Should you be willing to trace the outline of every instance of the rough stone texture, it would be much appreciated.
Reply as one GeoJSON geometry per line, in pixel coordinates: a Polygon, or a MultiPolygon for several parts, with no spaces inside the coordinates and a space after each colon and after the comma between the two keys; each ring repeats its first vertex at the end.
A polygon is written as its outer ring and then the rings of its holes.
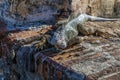
{"type": "Polygon", "coordinates": [[[76,17],[78,14],[85,13],[86,13],[88,5],[88,0],[72,0],[72,3],[70,4],[72,8],[73,13],[76,17]]]}
{"type": "MultiPolygon", "coordinates": [[[[43,29],[38,26],[39,28],[40,29],[33,27],[32,28],[22,31],[18,29],[21,28],[25,28],[27,24],[29,26],[34,25],[39,25],[39,21],[44,23],[45,22],[51,23],[51,18],[53,22],[57,19],[56,15],[59,17],[65,16],[69,14],[64,12],[69,11],[69,9],[72,9],[73,13],[75,16],[80,13],[86,13],[97,16],[110,17],[120,17],[120,0],[0,0],[0,17],[3,21],[0,21],[0,57],[6,58],[7,53],[10,59],[11,56],[13,63],[9,62],[10,60],[7,61],[8,63],[7,66],[5,65],[4,69],[7,69],[6,73],[9,73],[9,67],[12,73],[12,78],[11,80],[16,77],[22,80],[27,80],[41,79],[40,76],[45,76],[41,78],[43,78],[47,79],[51,78],[51,80],[55,79],[56,80],[56,74],[58,78],[58,79],[62,79],[66,80],[72,77],[73,77],[74,74],[70,73],[72,72],[80,76],[74,76],[73,80],[79,79],[83,79],[86,74],[86,80],[119,80],[120,78],[120,38],[120,23],[119,21],[113,22],[91,22],[85,23],[84,27],[91,26],[92,26],[97,29],[96,33],[92,35],[85,36],[80,34],[80,37],[85,39],[82,43],[72,46],[71,46],[64,50],[60,52],[54,50],[53,46],[49,47],[47,43],[47,47],[51,48],[50,49],[46,49],[42,51],[41,50],[41,49],[45,48],[40,45],[37,46],[38,50],[34,52],[33,43],[38,44],[42,43],[40,37],[49,30],[51,30],[51,28],[45,28],[43,29]],[[6,27],[6,24],[10,24],[10,23],[15,24],[16,24],[15,31],[8,31],[7,28],[11,29],[11,25],[7,25],[10,27],[6,27]],[[39,51],[44,53],[42,54],[47,55],[47,57],[38,55],[39,51]],[[42,70],[41,65],[45,67],[42,70]],[[23,26],[16,26],[18,25],[25,25],[23,26]],[[56,69],[58,70],[60,71],[56,71],[56,69]],[[13,49],[14,47],[15,51],[13,49]],[[111,4],[106,4],[109,3],[111,4]],[[2,34],[5,33],[4,35],[2,34]],[[16,66],[17,63],[17,68],[16,66]],[[50,70],[51,72],[48,71],[50,70]],[[82,74],[84,73],[85,75],[82,74]]],[[[0,63],[7,64],[3,62],[2,62],[0,63]]],[[[9,76],[8,74],[5,75],[9,76]]]]}
{"type": "Polygon", "coordinates": [[[71,12],[76,16],[79,14],[83,13],[87,13],[95,16],[110,17],[119,17],[120,15],[119,16],[120,9],[119,11],[120,3],[119,5],[120,1],[118,0],[39,0],[41,1],[35,0],[1,0],[0,3],[0,18],[4,19],[9,25],[10,26],[11,22],[13,27],[13,25],[18,27],[18,25],[21,26],[25,25],[28,26],[39,25],[44,23],[52,24],[56,23],[56,20],[61,16],[68,17],[71,12]]]}
{"type": "Polygon", "coordinates": [[[48,48],[41,51],[41,47],[40,44],[37,48],[39,49],[37,51],[34,49],[33,44],[38,42],[38,44],[42,42],[40,38],[40,36],[47,32],[47,31],[52,29],[49,25],[48,28],[41,29],[34,29],[23,31],[12,32],[8,34],[5,38],[1,40],[2,54],[3,57],[7,56],[4,54],[8,54],[7,50],[8,51],[12,52],[12,51],[14,47],[15,51],[16,56],[13,54],[12,58],[16,61],[11,64],[13,72],[16,72],[13,75],[19,76],[19,74],[21,75],[20,79],[22,80],[26,79],[31,80],[45,78],[43,79],[49,80],[49,77],[54,80],[57,76],[59,80],[60,79],[63,79],[68,80],[71,78],[76,80],[79,79],[83,80],[83,79],[86,74],[86,80],[119,80],[120,72],[120,45],[120,39],[119,33],[120,25],[119,21],[116,21],[112,22],[89,22],[85,23],[85,27],[89,26],[93,26],[94,28],[98,29],[96,33],[97,34],[85,36],[81,35],[78,37],[84,38],[82,42],[79,44],[74,45],[69,47],[61,52],[55,51],[55,49],[51,45],[48,50],[48,48]],[[18,46],[18,48],[15,48],[15,45],[19,45],[19,42],[22,42],[22,45],[18,46]],[[43,53],[43,54],[36,53],[39,52],[39,51],[43,53]],[[71,76],[67,76],[69,75],[69,70],[71,74],[71,76]],[[18,68],[15,67],[16,63],[18,66],[18,68]],[[4,47],[6,43],[8,47],[4,47]],[[41,66],[45,66],[42,69],[41,66]],[[57,75],[56,77],[54,76],[57,75]]]}
{"type": "Polygon", "coordinates": [[[102,2],[101,7],[102,14],[100,15],[107,17],[112,17],[114,13],[114,8],[115,0],[105,0],[107,1],[101,0],[101,4],[102,2]],[[108,5],[108,3],[109,3],[109,4],[108,5]]]}
{"type": "Polygon", "coordinates": [[[2,18],[9,23],[9,22],[15,25],[20,25],[25,24],[27,23],[28,25],[28,21],[30,23],[35,22],[37,24],[43,23],[54,24],[56,21],[56,15],[60,15],[61,14],[61,10],[62,10],[64,14],[65,11],[68,11],[69,3],[70,3],[69,0],[43,0],[37,1],[39,0],[4,0],[0,1],[0,17],[2,18]]]}
{"type": "Polygon", "coordinates": [[[108,17],[119,17],[119,0],[89,0],[89,4],[88,9],[91,9],[88,11],[92,14],[91,15],[97,16],[108,17]]]}
{"type": "Polygon", "coordinates": [[[118,15],[119,18],[120,16],[120,10],[119,12],[120,8],[119,10],[120,6],[120,0],[116,0],[115,5],[116,9],[115,7],[115,12],[117,12],[113,15],[118,15]]]}
{"type": "Polygon", "coordinates": [[[99,39],[95,38],[93,40],[93,37],[90,41],[88,40],[90,39],[86,40],[89,41],[90,42],[86,42],[80,43],[82,44],[77,46],[79,46],[79,48],[73,49],[76,46],[72,47],[72,49],[74,50],[72,50],[58,54],[59,55],[53,57],[53,60],[58,62],[60,64],[72,69],[73,70],[79,73],[79,72],[81,73],[82,72],[86,74],[87,78],[86,80],[119,80],[120,73],[119,75],[120,64],[119,60],[116,59],[117,53],[117,51],[119,55],[120,45],[117,44],[119,43],[114,43],[110,41],[110,43],[108,40],[97,38],[99,39]],[[114,55],[114,56],[110,54],[111,53],[115,54],[114,55]]]}
{"type": "Polygon", "coordinates": [[[120,41],[119,36],[115,37],[116,33],[120,33],[115,30],[119,30],[120,24],[119,26],[119,22],[89,22],[85,23],[84,27],[91,26],[96,27],[98,29],[98,33],[100,30],[100,33],[94,34],[100,37],[96,37],[88,36],[82,38],[85,38],[83,42],[75,46],[70,47],[67,49],[66,49],[54,56],[52,56],[52,60],[57,62],[62,65],[66,66],[66,67],[75,71],[79,73],[80,72],[81,74],[81,72],[85,73],[87,77],[86,80],[119,80],[120,72],[120,62],[119,58],[120,52],[120,44],[119,46],[120,41]]]}

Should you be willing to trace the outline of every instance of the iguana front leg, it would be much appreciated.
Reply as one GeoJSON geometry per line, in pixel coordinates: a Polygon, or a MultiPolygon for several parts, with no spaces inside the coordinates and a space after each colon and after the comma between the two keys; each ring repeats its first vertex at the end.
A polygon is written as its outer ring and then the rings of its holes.
{"type": "Polygon", "coordinates": [[[33,44],[33,46],[35,49],[35,51],[39,49],[43,50],[45,46],[46,47],[47,46],[48,48],[50,44],[48,44],[48,42],[51,36],[49,35],[44,35],[40,37],[42,38],[38,39],[40,40],[38,41],[37,42],[33,44]]]}
{"type": "Polygon", "coordinates": [[[34,44],[33,45],[34,49],[35,47],[35,51],[39,49],[39,48],[43,49],[43,45],[44,46],[46,42],[46,38],[43,36],[42,36],[39,41],[34,44]]]}

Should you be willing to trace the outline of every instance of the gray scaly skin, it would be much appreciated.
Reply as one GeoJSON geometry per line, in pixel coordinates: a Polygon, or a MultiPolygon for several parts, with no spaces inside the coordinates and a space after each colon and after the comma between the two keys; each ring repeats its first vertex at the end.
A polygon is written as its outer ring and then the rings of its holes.
{"type": "Polygon", "coordinates": [[[75,18],[67,23],[66,25],[63,25],[56,30],[56,33],[55,31],[51,39],[50,44],[51,44],[57,47],[58,48],[62,48],[63,49],[67,47],[68,45],[68,41],[70,44],[69,40],[70,41],[75,38],[76,38],[79,32],[78,29],[78,25],[81,25],[88,21],[115,21],[120,20],[120,19],[111,19],[96,17],[85,14],[82,14],[80,15],[76,18],[75,18]]]}

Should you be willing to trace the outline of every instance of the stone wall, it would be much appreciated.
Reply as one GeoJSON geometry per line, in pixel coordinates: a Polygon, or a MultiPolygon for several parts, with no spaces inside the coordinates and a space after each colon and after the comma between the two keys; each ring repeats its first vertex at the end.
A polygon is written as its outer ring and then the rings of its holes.
{"type": "Polygon", "coordinates": [[[68,0],[1,0],[0,3],[0,17],[6,21],[7,21],[13,24],[22,24],[24,23],[39,22],[51,24],[56,22],[56,16],[60,14],[61,12],[58,10],[66,11],[69,5],[67,4],[69,4],[68,0]]]}
{"type": "MultiPolygon", "coordinates": [[[[30,23],[34,23],[34,22],[43,23],[53,24],[56,23],[57,19],[59,18],[56,18],[60,16],[68,17],[71,12],[73,12],[75,16],[82,13],[85,13],[96,16],[109,17],[120,17],[120,0],[0,0],[0,18],[5,20],[8,23],[12,23],[14,25],[18,24],[20,25],[24,25],[30,23]]],[[[35,23],[36,24],[38,23],[35,23]]]]}
{"type": "Polygon", "coordinates": [[[119,10],[120,4],[120,0],[76,0],[75,2],[75,0],[71,3],[73,3],[72,7],[73,11],[75,7],[76,9],[74,13],[87,13],[94,16],[109,17],[120,17],[120,8],[119,10]]]}
{"type": "Polygon", "coordinates": [[[101,7],[101,12],[102,10],[101,14],[102,16],[109,17],[109,16],[112,17],[114,13],[114,8],[115,0],[108,0],[104,1],[106,0],[101,0],[101,4],[102,2],[101,7]],[[108,3],[109,3],[109,4],[108,5],[108,3]]]}

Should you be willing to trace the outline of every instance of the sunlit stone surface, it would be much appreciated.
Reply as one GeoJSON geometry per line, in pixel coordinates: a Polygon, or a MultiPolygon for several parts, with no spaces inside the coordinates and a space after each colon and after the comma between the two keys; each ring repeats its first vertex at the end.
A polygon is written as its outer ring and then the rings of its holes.
{"type": "MultiPolygon", "coordinates": [[[[0,61],[0,67],[2,66],[4,70],[4,78],[8,78],[12,80],[43,80],[41,79],[50,80],[48,79],[54,80],[58,79],[65,80],[79,80],[79,79],[83,80],[87,77],[87,80],[98,80],[96,79],[103,80],[119,80],[120,78],[120,26],[120,22],[119,21],[113,22],[104,22],[96,23],[92,22],[85,23],[84,27],[88,27],[92,26],[95,28],[97,28],[97,32],[93,35],[88,36],[84,35],[84,36],[80,34],[80,36],[85,40],[81,43],[73,46],[71,46],[64,50],[60,52],[55,49],[54,46],[49,45],[46,41],[47,41],[45,36],[44,35],[44,34],[48,34],[53,32],[55,30],[51,31],[51,30],[55,28],[54,25],[51,29],[51,25],[49,25],[39,26],[42,24],[55,24],[59,19],[63,18],[63,19],[68,17],[71,12],[73,12],[74,16],[76,16],[80,13],[87,13],[95,16],[110,17],[120,17],[120,0],[0,0],[0,53],[0,57],[6,58],[6,53],[7,55],[7,61],[3,60],[4,61],[0,61]],[[44,54],[42,54],[38,53],[40,52],[44,54]],[[15,31],[10,31],[13,30],[15,31]]],[[[2,78],[3,74],[1,70],[0,71],[0,78],[2,78]]]]}

